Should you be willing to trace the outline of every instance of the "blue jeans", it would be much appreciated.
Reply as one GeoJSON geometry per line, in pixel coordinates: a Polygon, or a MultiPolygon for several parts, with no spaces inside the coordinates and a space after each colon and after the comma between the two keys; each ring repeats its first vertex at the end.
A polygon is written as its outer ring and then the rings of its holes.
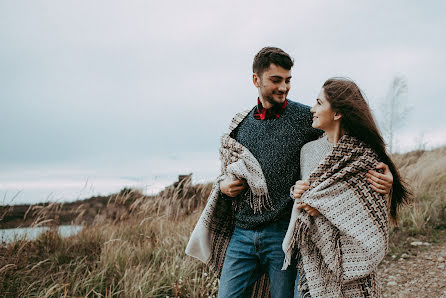
{"type": "Polygon", "coordinates": [[[293,297],[294,288],[297,272],[295,264],[291,264],[286,270],[281,270],[285,256],[281,246],[288,227],[289,221],[280,221],[272,223],[262,229],[248,230],[236,227],[233,234],[227,249],[221,276],[219,290],[218,298],[250,297],[254,283],[266,272],[270,281],[270,292],[272,298],[278,297],[282,298],[289,297],[293,297]]]}

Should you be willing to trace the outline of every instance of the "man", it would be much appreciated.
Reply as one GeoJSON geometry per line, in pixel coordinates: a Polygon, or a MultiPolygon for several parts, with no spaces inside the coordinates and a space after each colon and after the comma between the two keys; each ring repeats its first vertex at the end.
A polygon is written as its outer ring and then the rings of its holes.
{"type": "MultiPolygon", "coordinates": [[[[286,98],[290,88],[292,61],[291,57],[279,48],[265,47],[255,56],[253,64],[253,82],[258,90],[257,105],[247,113],[243,113],[231,128],[230,136],[250,152],[258,162],[265,180],[268,193],[266,202],[257,203],[248,199],[250,191],[246,180],[234,178],[234,175],[222,175],[218,182],[220,200],[232,201],[236,207],[234,213],[234,227],[228,246],[219,250],[225,254],[220,280],[219,297],[249,297],[255,284],[263,274],[268,274],[271,297],[293,297],[294,285],[296,277],[296,266],[288,266],[287,270],[281,270],[284,259],[282,244],[289,223],[293,202],[290,198],[290,188],[300,177],[300,152],[303,145],[319,137],[322,132],[311,127],[312,119],[310,107],[291,101],[286,98]]],[[[380,192],[389,193],[392,181],[392,177],[387,170],[384,175],[375,172],[371,173],[375,180],[371,182],[380,192]]],[[[316,215],[318,211],[310,206],[304,206],[307,212],[316,215]]],[[[212,236],[210,241],[218,237],[212,236]]]]}

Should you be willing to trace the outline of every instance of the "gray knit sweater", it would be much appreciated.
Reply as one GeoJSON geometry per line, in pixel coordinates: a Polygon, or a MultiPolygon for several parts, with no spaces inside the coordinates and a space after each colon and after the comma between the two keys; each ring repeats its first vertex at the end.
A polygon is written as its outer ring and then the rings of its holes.
{"type": "Polygon", "coordinates": [[[333,149],[334,144],[329,142],[327,136],[325,135],[320,138],[306,144],[302,147],[300,160],[301,174],[301,180],[308,180],[309,176],[333,149]]]}
{"type": "Polygon", "coordinates": [[[290,187],[300,178],[300,154],[302,145],[319,137],[322,132],[311,127],[312,115],[308,106],[288,100],[287,106],[280,118],[265,120],[258,120],[254,118],[255,106],[251,111],[233,132],[232,136],[250,151],[259,162],[266,180],[269,194],[272,200],[274,210],[267,211],[255,214],[252,208],[240,197],[241,205],[235,216],[236,220],[236,226],[246,229],[255,229],[281,219],[289,220],[293,203],[289,196],[290,187]]]}

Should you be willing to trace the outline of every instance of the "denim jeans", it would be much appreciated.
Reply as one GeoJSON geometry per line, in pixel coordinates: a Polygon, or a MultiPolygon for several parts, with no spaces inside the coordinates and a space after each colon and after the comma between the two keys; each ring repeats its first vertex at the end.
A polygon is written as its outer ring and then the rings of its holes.
{"type": "Polygon", "coordinates": [[[270,290],[272,298],[278,297],[282,298],[293,297],[294,288],[297,272],[295,264],[291,264],[286,270],[281,270],[285,256],[281,246],[288,227],[289,221],[286,220],[272,223],[262,229],[248,230],[236,227],[233,234],[227,249],[221,276],[219,290],[218,298],[250,297],[254,283],[266,272],[270,281],[270,290]]]}

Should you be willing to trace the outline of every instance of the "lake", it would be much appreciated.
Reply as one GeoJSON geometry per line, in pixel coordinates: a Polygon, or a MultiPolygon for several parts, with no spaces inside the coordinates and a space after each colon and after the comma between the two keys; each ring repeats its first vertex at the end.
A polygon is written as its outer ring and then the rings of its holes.
{"type": "MultiPolygon", "coordinates": [[[[8,243],[13,241],[16,239],[21,239],[23,238],[27,240],[33,240],[37,238],[41,233],[50,229],[49,227],[29,227],[25,228],[0,229],[0,243],[8,243]]],[[[83,226],[73,225],[62,225],[58,227],[58,231],[62,237],[66,237],[77,234],[78,232],[82,230],[83,226]]]]}

